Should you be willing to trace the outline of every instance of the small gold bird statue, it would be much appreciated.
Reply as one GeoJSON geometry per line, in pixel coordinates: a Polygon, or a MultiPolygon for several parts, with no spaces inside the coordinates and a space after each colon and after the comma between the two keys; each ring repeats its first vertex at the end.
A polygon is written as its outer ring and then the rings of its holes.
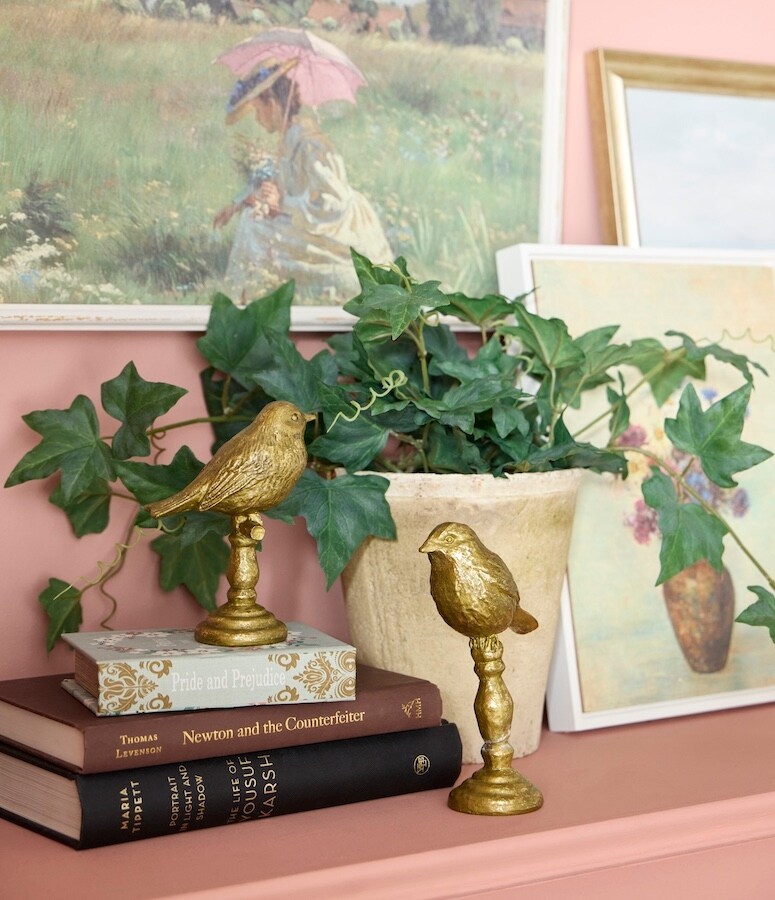
{"type": "Polygon", "coordinates": [[[315,414],[306,414],[288,401],[274,401],[265,406],[251,424],[221,446],[212,458],[186,487],[166,499],[149,504],[146,508],[155,519],[186,512],[211,510],[231,515],[232,527],[229,539],[232,548],[227,573],[229,584],[228,601],[197,627],[195,635],[200,642],[225,646],[244,646],[277,643],[287,638],[287,627],[256,601],[256,586],[259,574],[256,558],[256,545],[265,535],[260,513],[276,505],[286,498],[302,475],[308,461],[304,433],[307,423],[315,419],[315,414]]]}
{"type": "Polygon", "coordinates": [[[306,423],[315,419],[314,414],[305,415],[294,404],[284,401],[274,401],[265,406],[250,425],[223,444],[190,484],[172,496],[148,505],[147,509],[155,519],[192,510],[213,510],[229,514],[259,513],[276,505],[287,497],[302,474],[307,463],[307,453],[304,438],[306,423]]]}
{"type": "Polygon", "coordinates": [[[533,615],[521,609],[518,589],[513,577],[501,558],[485,547],[472,529],[465,524],[448,522],[437,525],[420,549],[429,554],[431,566],[431,593],[441,616],[450,627],[469,637],[497,634],[508,628],[520,634],[527,634],[539,626],[533,615]]]}
{"type": "Polygon", "coordinates": [[[531,614],[521,608],[519,592],[513,576],[501,558],[486,547],[468,524],[445,522],[435,527],[419,549],[428,554],[431,568],[430,581],[431,594],[441,618],[453,629],[469,637],[469,645],[479,683],[474,705],[478,726],[484,741],[482,748],[483,766],[449,793],[449,806],[459,812],[486,815],[512,815],[534,811],[543,804],[542,794],[533,784],[512,768],[513,748],[509,742],[514,706],[512,698],[503,680],[503,645],[496,635],[508,628],[519,634],[527,634],[538,628],[538,622],[531,614]]]}

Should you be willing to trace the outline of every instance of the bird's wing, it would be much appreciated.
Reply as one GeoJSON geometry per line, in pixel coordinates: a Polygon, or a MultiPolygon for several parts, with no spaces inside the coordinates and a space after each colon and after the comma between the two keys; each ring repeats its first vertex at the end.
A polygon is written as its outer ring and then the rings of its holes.
{"type": "Polygon", "coordinates": [[[527,634],[539,627],[539,623],[532,614],[523,609],[520,604],[520,596],[518,588],[512,574],[501,558],[491,551],[487,551],[488,561],[486,578],[490,590],[502,596],[507,596],[515,602],[515,607],[512,621],[509,626],[511,630],[519,634],[527,634]]]}
{"type": "Polygon", "coordinates": [[[220,503],[261,480],[267,470],[266,461],[263,455],[251,457],[247,462],[244,458],[236,457],[228,458],[211,479],[199,505],[200,510],[206,510],[214,508],[220,503]]]}
{"type": "Polygon", "coordinates": [[[519,594],[517,586],[510,571],[501,558],[491,551],[483,547],[485,559],[482,561],[481,570],[482,577],[488,590],[493,591],[500,596],[507,596],[519,603],[519,594]]]}

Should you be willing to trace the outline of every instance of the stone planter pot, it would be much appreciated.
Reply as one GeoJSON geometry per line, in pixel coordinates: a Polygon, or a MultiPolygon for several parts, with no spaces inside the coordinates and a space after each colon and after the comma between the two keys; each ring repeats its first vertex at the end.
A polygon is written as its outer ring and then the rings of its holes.
{"type": "Polygon", "coordinates": [[[508,630],[499,636],[504,645],[505,681],[514,701],[515,709],[510,741],[518,757],[536,751],[540,740],[546,685],[559,614],[561,589],[566,568],[580,469],[508,476],[411,474],[386,475],[390,482],[387,496],[397,527],[397,541],[367,539],[349,563],[342,576],[348,622],[360,662],[429,679],[441,687],[444,717],[457,724],[462,737],[464,762],[480,763],[482,741],[472,706],[478,685],[466,637],[452,630],[441,620],[429,591],[430,563],[418,549],[435,526],[448,520],[469,524],[486,546],[502,557],[514,576],[521,595],[521,605],[539,620],[539,629],[527,635],[517,635],[508,630]]]}

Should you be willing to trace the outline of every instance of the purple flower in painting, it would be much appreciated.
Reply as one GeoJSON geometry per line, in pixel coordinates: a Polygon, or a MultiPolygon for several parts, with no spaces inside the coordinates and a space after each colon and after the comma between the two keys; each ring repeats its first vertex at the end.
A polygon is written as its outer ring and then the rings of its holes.
{"type": "Polygon", "coordinates": [[[742,517],[748,512],[749,506],[749,500],[747,492],[743,489],[739,488],[728,501],[729,508],[735,517],[742,517]]]}
{"type": "Polygon", "coordinates": [[[639,425],[630,425],[619,437],[616,443],[620,446],[641,447],[647,443],[647,433],[644,427],[639,425]]]}
{"type": "Polygon", "coordinates": [[[657,522],[657,512],[646,504],[642,499],[637,499],[634,505],[634,513],[625,518],[625,524],[631,527],[636,541],[640,544],[646,544],[650,542],[652,536],[656,535],[658,531],[657,522]]]}

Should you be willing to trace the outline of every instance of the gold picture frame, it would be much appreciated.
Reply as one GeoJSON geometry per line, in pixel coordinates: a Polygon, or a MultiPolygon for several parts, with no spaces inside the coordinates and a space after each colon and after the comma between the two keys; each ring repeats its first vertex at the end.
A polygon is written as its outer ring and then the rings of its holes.
{"type": "Polygon", "coordinates": [[[591,122],[604,242],[629,246],[765,249],[775,244],[775,230],[767,225],[764,212],[775,202],[775,178],[767,175],[775,144],[775,66],[603,49],[598,49],[586,55],[591,122]]]}

